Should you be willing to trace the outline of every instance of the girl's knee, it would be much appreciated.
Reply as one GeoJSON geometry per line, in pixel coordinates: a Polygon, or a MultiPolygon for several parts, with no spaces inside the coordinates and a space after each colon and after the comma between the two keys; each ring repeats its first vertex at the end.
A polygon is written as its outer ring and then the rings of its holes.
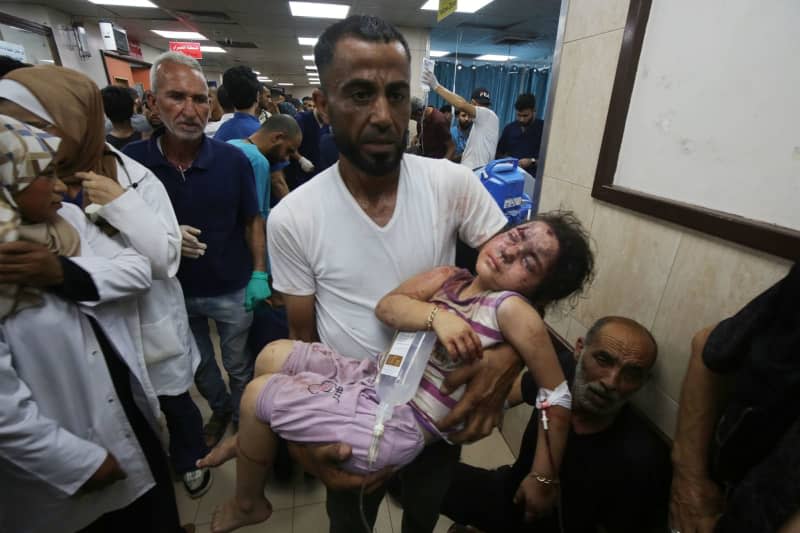
{"type": "Polygon", "coordinates": [[[255,366],[255,375],[258,376],[268,373],[278,373],[281,369],[288,358],[294,345],[294,341],[286,339],[281,339],[269,343],[262,349],[257,358],[255,366]]]}

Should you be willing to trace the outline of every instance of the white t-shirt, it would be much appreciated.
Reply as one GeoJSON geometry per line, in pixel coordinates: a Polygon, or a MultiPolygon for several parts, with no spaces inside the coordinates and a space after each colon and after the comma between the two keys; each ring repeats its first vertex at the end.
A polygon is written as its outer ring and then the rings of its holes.
{"type": "Polygon", "coordinates": [[[471,169],[475,169],[484,166],[495,158],[499,135],[499,120],[497,116],[491,109],[483,107],[475,106],[476,112],[472,128],[465,146],[462,156],[461,164],[471,169]]]}
{"type": "Polygon", "coordinates": [[[337,164],[324,171],[288,195],[271,211],[268,221],[268,244],[275,289],[290,295],[316,295],[316,323],[320,340],[344,355],[360,359],[376,355],[388,347],[393,331],[375,317],[374,310],[380,298],[409,278],[438,266],[454,264],[456,236],[472,246],[481,245],[506,225],[506,219],[490,195],[468,169],[445,160],[431,159],[405,154],[402,161],[395,211],[390,221],[383,227],[377,226],[359,206],[342,181],[337,164]]]}

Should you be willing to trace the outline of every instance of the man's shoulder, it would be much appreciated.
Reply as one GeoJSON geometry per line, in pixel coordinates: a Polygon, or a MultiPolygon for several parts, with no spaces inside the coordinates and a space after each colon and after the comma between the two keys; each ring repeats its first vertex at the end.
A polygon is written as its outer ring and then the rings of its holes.
{"type": "Polygon", "coordinates": [[[144,159],[148,151],[148,146],[151,140],[140,140],[127,144],[122,151],[122,153],[133,159],[134,159],[140,162],[144,159]]]}

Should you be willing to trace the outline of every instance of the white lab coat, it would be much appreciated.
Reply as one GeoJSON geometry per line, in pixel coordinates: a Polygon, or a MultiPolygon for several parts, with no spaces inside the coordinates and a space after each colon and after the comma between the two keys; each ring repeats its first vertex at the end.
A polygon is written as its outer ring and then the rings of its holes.
{"type": "Polygon", "coordinates": [[[130,248],[124,248],[101,233],[76,206],[65,205],[60,212],[81,234],[81,256],[71,259],[92,275],[100,297],[100,301],[77,305],[45,292],[43,306],[24,309],[0,322],[0,527],[0,531],[19,533],[48,531],[69,532],[85,527],[104,513],[127,506],[154,485],[149,467],[117,397],[102,352],[86,315],[93,316],[130,370],[135,401],[155,430],[158,402],[144,367],[142,355],[132,334],[139,327],[134,295],[150,287],[151,273],[149,260],[130,248]],[[113,453],[128,477],[94,494],[75,494],[103,461],[108,451],[113,453]]]}
{"type": "Polygon", "coordinates": [[[141,323],[141,339],[145,360],[153,386],[159,395],[175,396],[186,392],[192,384],[195,371],[200,362],[200,354],[190,329],[182,289],[176,277],[181,257],[181,232],[168,195],[162,183],[149,169],[109,145],[119,156],[117,172],[118,182],[127,190],[123,195],[103,207],[98,213],[120,232],[114,238],[124,246],[130,246],[150,259],[153,273],[153,284],[149,291],[139,296],[139,312],[141,323]]]}

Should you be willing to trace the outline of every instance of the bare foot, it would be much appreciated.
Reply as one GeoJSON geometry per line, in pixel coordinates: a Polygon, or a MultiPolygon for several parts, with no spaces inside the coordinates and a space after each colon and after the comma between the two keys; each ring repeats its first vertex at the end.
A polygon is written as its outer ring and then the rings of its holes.
{"type": "Polygon", "coordinates": [[[204,457],[196,462],[196,467],[201,468],[216,467],[237,456],[238,434],[234,434],[221,442],[204,457]]]}
{"type": "Polygon", "coordinates": [[[234,497],[215,510],[212,518],[211,529],[212,533],[226,533],[247,525],[259,523],[267,520],[272,515],[272,507],[269,501],[265,498],[255,500],[248,510],[243,509],[237,502],[234,497]]]}

